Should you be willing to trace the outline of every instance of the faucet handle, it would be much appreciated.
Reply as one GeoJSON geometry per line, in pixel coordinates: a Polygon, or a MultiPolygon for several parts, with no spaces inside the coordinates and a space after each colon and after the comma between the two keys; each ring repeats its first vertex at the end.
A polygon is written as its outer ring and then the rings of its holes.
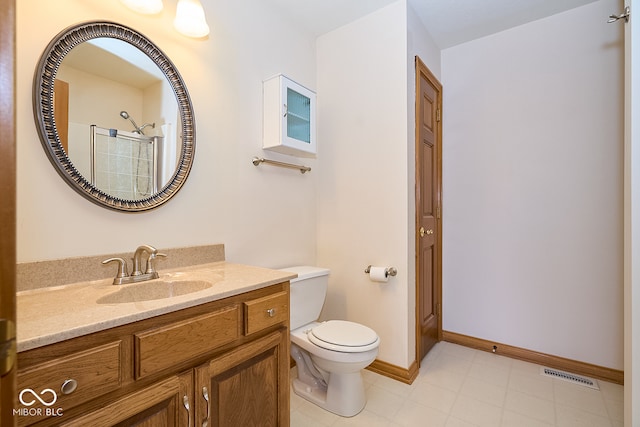
{"type": "Polygon", "coordinates": [[[151,274],[156,273],[154,262],[157,256],[158,257],[167,257],[167,255],[163,253],[159,253],[155,252],[157,253],[152,253],[149,257],[147,261],[145,274],[151,274]]]}
{"type": "Polygon", "coordinates": [[[128,277],[128,273],[127,264],[125,260],[121,258],[111,258],[103,261],[102,260],[102,264],[107,264],[113,262],[117,262],[118,264],[118,269],[114,282],[121,278],[128,277]]]}

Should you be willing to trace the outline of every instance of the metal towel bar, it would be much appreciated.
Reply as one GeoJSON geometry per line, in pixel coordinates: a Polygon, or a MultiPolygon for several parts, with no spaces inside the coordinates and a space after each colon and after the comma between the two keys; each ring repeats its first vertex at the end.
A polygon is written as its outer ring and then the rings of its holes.
{"type": "Polygon", "coordinates": [[[306,166],[287,163],[266,159],[264,158],[255,157],[252,160],[253,165],[256,166],[260,165],[262,163],[270,164],[276,166],[288,168],[297,169],[303,174],[307,172],[311,171],[311,168],[306,166]]]}

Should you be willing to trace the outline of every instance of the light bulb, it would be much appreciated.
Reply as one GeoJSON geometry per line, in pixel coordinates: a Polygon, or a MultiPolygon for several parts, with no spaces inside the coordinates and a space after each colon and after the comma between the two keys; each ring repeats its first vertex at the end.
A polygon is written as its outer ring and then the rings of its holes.
{"type": "Polygon", "coordinates": [[[157,14],[163,10],[163,4],[162,0],[121,0],[121,4],[122,3],[133,11],[143,14],[157,14]]]}
{"type": "Polygon", "coordinates": [[[205,18],[204,10],[199,0],[178,0],[176,15],[174,22],[174,26],[177,31],[186,36],[197,38],[204,37],[209,34],[210,30],[205,18]]]}

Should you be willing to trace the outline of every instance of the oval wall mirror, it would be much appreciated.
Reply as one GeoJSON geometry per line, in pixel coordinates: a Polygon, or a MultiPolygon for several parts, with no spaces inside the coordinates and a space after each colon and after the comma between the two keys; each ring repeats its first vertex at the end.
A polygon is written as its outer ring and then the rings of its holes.
{"type": "Polygon", "coordinates": [[[82,196],[99,205],[116,211],[137,212],[153,209],[168,201],[184,184],[192,166],[195,149],[195,130],[193,109],[187,89],[177,69],[165,54],[146,37],[132,29],[112,22],[89,22],[70,27],[59,34],[49,43],[38,64],[34,79],[33,102],[35,119],[41,141],[50,161],[65,181],[82,196]]]}

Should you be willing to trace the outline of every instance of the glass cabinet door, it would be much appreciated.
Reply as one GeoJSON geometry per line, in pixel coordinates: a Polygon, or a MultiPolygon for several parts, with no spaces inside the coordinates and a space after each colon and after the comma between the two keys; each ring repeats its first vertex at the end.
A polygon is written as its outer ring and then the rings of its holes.
{"type": "Polygon", "coordinates": [[[286,103],[287,107],[286,116],[286,122],[287,136],[307,143],[311,143],[311,100],[309,97],[297,92],[289,87],[286,87],[286,103]]]}

